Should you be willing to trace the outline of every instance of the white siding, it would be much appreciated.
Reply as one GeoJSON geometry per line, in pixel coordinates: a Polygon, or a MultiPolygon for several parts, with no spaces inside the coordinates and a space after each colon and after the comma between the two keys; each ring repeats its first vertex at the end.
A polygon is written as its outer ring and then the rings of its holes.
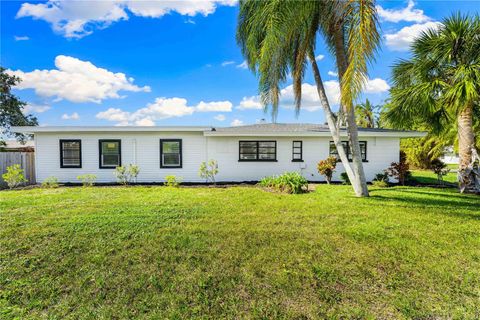
{"type": "MultiPolygon", "coordinates": [[[[142,133],[130,132],[123,132],[95,133],[39,133],[35,134],[36,144],[36,151],[37,181],[42,182],[46,177],[53,176],[58,178],[60,182],[78,182],[76,176],[87,173],[96,174],[99,182],[114,182],[113,169],[99,169],[98,139],[121,139],[122,159],[122,164],[136,163],[141,168],[137,182],[163,182],[165,176],[172,174],[182,178],[186,182],[203,182],[198,176],[198,170],[201,162],[210,159],[218,160],[219,167],[219,173],[216,181],[255,181],[272,174],[280,174],[287,171],[300,171],[309,181],[324,181],[323,177],[318,174],[316,166],[319,160],[324,159],[329,156],[329,137],[216,137],[212,136],[204,137],[202,132],[146,132],[142,133]],[[239,140],[277,140],[277,162],[239,162],[239,140]],[[159,141],[161,138],[182,139],[183,161],[183,168],[171,169],[160,169],[159,141]],[[73,169],[60,168],[59,139],[82,139],[82,169],[73,169]],[[292,162],[292,141],[303,141],[303,162],[292,162]]],[[[367,142],[367,160],[364,164],[367,180],[371,180],[375,174],[381,172],[389,166],[391,162],[399,160],[399,138],[391,137],[369,137],[359,139],[367,142]]],[[[340,173],[344,171],[340,162],[334,175],[334,180],[339,180],[340,173]]]]}

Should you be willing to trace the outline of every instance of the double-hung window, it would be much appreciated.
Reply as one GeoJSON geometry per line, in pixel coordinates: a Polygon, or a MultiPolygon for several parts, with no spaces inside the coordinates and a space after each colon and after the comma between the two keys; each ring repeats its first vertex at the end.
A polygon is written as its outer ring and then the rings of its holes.
{"type": "MultiPolygon", "coordinates": [[[[361,156],[363,162],[367,162],[367,142],[365,141],[359,141],[361,156]]],[[[335,145],[333,141],[330,141],[330,145],[329,152],[330,156],[335,156],[340,162],[340,156],[339,158],[338,152],[335,145]]],[[[352,154],[350,146],[348,141],[342,141],[342,144],[347,154],[348,161],[352,161],[352,154]]]]}
{"type": "Polygon", "coordinates": [[[182,168],[182,139],[160,139],[160,168],[182,168]]]}
{"type": "Polygon", "coordinates": [[[276,141],[239,141],[239,161],[276,161],[276,141]]]}
{"type": "Polygon", "coordinates": [[[293,141],[292,150],[292,161],[295,162],[302,162],[303,160],[303,142],[301,141],[293,141]]]}
{"type": "Polygon", "coordinates": [[[60,168],[81,168],[82,164],[81,153],[81,140],[60,140],[60,168]]]}
{"type": "Polygon", "coordinates": [[[112,168],[116,168],[117,166],[121,166],[121,140],[99,140],[99,168],[104,169],[112,168]]]}

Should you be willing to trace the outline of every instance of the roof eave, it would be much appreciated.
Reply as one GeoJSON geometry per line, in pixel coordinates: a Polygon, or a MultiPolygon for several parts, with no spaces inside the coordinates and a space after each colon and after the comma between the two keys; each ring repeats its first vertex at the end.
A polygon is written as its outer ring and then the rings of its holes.
{"type": "Polygon", "coordinates": [[[211,130],[211,127],[201,126],[169,126],[159,127],[151,126],[153,127],[143,126],[53,126],[49,127],[33,126],[16,126],[11,128],[11,131],[17,133],[29,134],[42,133],[81,132],[176,132],[203,132],[207,130],[211,130]]]}

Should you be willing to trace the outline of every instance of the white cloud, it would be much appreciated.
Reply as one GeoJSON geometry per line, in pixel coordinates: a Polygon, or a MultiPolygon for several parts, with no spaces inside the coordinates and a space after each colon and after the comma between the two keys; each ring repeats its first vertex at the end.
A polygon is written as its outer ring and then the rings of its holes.
{"type": "Polygon", "coordinates": [[[376,7],[379,17],[383,20],[396,23],[401,21],[414,22],[420,23],[432,20],[427,16],[425,15],[423,10],[419,9],[414,9],[415,4],[413,0],[409,0],[407,7],[400,9],[385,9],[378,5],[376,7]]]}
{"type": "Polygon", "coordinates": [[[117,122],[117,125],[133,125],[150,126],[155,125],[155,121],[160,120],[177,117],[181,117],[191,115],[196,112],[210,112],[227,111],[231,111],[232,105],[230,101],[208,102],[201,102],[195,106],[189,106],[186,99],[177,97],[169,98],[160,97],[155,99],[154,103],[150,103],[145,107],[132,112],[127,111],[117,108],[110,108],[97,114],[96,118],[114,122],[117,122]]]}
{"type": "Polygon", "coordinates": [[[222,68],[223,67],[236,63],[233,61],[225,61],[221,63],[222,68]]]}
{"type": "Polygon", "coordinates": [[[243,97],[242,100],[237,108],[238,109],[242,110],[253,109],[263,109],[263,106],[258,96],[253,96],[249,97],[243,97]]]}
{"type": "Polygon", "coordinates": [[[81,38],[92,33],[96,29],[103,29],[120,20],[129,20],[129,13],[139,17],[158,18],[173,12],[190,17],[200,14],[206,16],[214,12],[218,5],[233,5],[237,2],[233,0],[208,0],[198,1],[194,0],[176,1],[142,1],[120,0],[77,1],[55,0],[50,0],[45,3],[23,3],[16,16],[17,18],[28,17],[39,20],[43,20],[49,23],[54,31],[68,38],[81,38]]]}
{"type": "Polygon", "coordinates": [[[237,65],[236,67],[239,68],[244,69],[248,69],[248,64],[246,60],[245,59],[242,63],[237,65]]]}
{"type": "Polygon", "coordinates": [[[201,112],[231,112],[232,110],[232,103],[229,101],[208,102],[205,102],[201,101],[196,107],[196,111],[201,112]]]}
{"type": "Polygon", "coordinates": [[[75,112],[70,115],[66,114],[63,114],[61,118],[64,120],[79,120],[80,117],[78,113],[76,112],[75,112]]]}
{"type": "Polygon", "coordinates": [[[439,22],[427,22],[422,24],[414,24],[410,26],[404,27],[397,32],[385,35],[386,43],[388,48],[394,51],[408,51],[412,42],[413,42],[415,38],[421,35],[421,33],[429,29],[437,28],[442,24],[439,22]]]}
{"type": "Polygon", "coordinates": [[[35,113],[42,113],[48,111],[51,107],[47,105],[40,105],[28,103],[28,104],[24,106],[23,111],[24,114],[35,113]]]}
{"type": "Polygon", "coordinates": [[[213,118],[216,120],[219,121],[225,121],[226,119],[226,118],[223,114],[219,114],[213,118]]]}
{"type": "Polygon", "coordinates": [[[320,61],[324,59],[325,57],[326,56],[320,54],[319,56],[318,54],[315,58],[316,61],[320,61]]]}
{"type": "Polygon", "coordinates": [[[376,79],[370,79],[366,82],[364,90],[365,93],[369,93],[373,94],[376,93],[380,93],[388,91],[390,87],[387,82],[383,79],[379,78],[374,78],[376,79]]]}
{"type": "Polygon", "coordinates": [[[338,73],[333,71],[328,71],[328,75],[329,75],[333,77],[338,77],[338,73]]]}
{"type": "Polygon", "coordinates": [[[240,126],[244,124],[242,120],[236,119],[235,119],[229,124],[232,126],[240,126]]]}
{"type": "Polygon", "coordinates": [[[17,76],[23,80],[15,87],[18,89],[34,89],[37,95],[44,97],[54,97],[58,99],[65,99],[74,102],[91,102],[100,103],[102,100],[110,98],[123,98],[119,95],[119,91],[143,92],[150,92],[149,86],[139,87],[133,84],[134,79],[122,73],[114,73],[106,69],[97,67],[88,61],[84,61],[68,56],[60,55],[55,58],[55,65],[58,69],[50,70],[36,70],[29,72],[7,70],[7,73],[17,76]]]}
{"type": "Polygon", "coordinates": [[[14,36],[15,41],[26,41],[30,39],[28,36],[14,36]]]}

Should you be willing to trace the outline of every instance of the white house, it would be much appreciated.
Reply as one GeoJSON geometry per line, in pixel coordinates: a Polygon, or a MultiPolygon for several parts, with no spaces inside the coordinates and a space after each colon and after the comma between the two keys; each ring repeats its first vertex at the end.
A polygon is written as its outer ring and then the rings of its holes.
{"type": "MultiPolygon", "coordinates": [[[[219,168],[217,181],[230,182],[257,181],[266,176],[291,171],[298,171],[310,181],[323,181],[316,168],[318,161],[336,154],[328,128],[322,125],[308,124],[258,124],[234,127],[202,127],[190,126],[168,127],[105,127],[96,126],[14,127],[13,132],[34,134],[35,146],[36,178],[39,183],[49,176],[56,176],[60,182],[78,182],[77,176],[88,173],[97,175],[97,182],[115,182],[113,172],[118,165],[137,164],[140,168],[140,173],[136,182],[163,182],[166,175],[174,175],[182,178],[184,182],[205,182],[198,175],[200,163],[212,159],[217,160],[219,168]]],[[[368,180],[373,179],[374,175],[389,167],[391,162],[399,161],[399,146],[400,138],[424,136],[422,132],[379,129],[359,129],[359,136],[366,175],[368,180]]],[[[340,174],[344,171],[340,162],[333,179],[338,181],[340,174]]],[[[341,131],[347,145],[346,131],[341,131]]]]}

